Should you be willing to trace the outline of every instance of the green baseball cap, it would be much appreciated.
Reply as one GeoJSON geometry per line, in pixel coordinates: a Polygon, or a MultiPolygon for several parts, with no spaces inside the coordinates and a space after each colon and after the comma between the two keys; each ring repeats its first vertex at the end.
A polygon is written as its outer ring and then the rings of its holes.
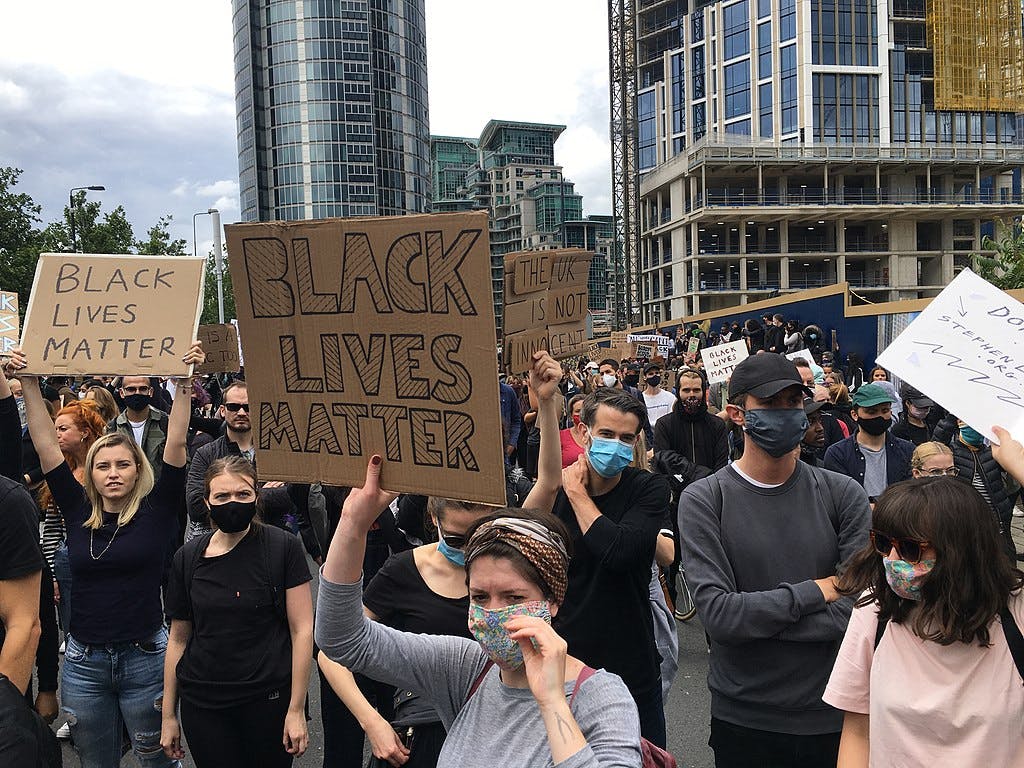
{"type": "Polygon", "coordinates": [[[876,384],[865,384],[858,388],[852,399],[852,405],[855,407],[869,407],[885,403],[895,403],[894,398],[883,388],[876,384]]]}

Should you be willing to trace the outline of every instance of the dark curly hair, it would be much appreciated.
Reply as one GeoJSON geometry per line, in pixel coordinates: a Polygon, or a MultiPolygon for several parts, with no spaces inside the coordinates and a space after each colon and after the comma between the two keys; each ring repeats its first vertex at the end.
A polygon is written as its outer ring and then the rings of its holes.
{"type": "Polygon", "coordinates": [[[877,500],[872,517],[873,528],[889,536],[927,541],[936,551],[935,566],[921,585],[920,602],[898,597],[888,585],[881,557],[869,543],[846,563],[838,578],[839,591],[845,595],[863,594],[856,602],[857,607],[877,602],[880,619],[900,623],[909,622],[912,630],[918,637],[945,645],[961,642],[986,646],[990,644],[989,625],[1013,592],[1024,586],[1024,574],[1010,563],[1003,549],[999,528],[990,507],[973,487],[951,478],[917,478],[891,485],[877,500]]]}

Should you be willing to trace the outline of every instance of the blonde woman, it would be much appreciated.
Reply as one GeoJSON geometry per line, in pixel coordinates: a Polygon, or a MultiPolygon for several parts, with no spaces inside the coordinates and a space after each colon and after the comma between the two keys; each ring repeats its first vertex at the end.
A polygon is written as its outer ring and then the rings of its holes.
{"type": "Polygon", "coordinates": [[[917,446],[912,455],[911,462],[912,475],[916,478],[929,477],[939,477],[943,476],[956,477],[957,471],[950,447],[942,443],[934,441],[929,441],[917,446]]]}
{"type": "MultiPolygon", "coordinates": [[[[65,519],[72,577],[71,615],[61,679],[62,703],[83,768],[108,768],[121,762],[121,732],[127,727],[136,757],[143,768],[163,768],[179,764],[164,754],[160,744],[163,663],[167,640],[161,609],[160,585],[171,539],[167,532],[177,524],[177,510],[184,496],[187,430],[190,412],[190,389],[187,378],[180,380],[170,417],[160,482],[155,483],[152,466],[133,439],[121,433],[108,434],[95,441],[85,457],[84,487],[76,479],[64,457],[34,376],[22,376],[29,431],[49,488],[65,519]]],[[[182,360],[186,363],[202,363],[205,357],[196,341],[182,360]]],[[[11,358],[16,371],[25,367],[27,360],[18,348],[11,358]]]]}

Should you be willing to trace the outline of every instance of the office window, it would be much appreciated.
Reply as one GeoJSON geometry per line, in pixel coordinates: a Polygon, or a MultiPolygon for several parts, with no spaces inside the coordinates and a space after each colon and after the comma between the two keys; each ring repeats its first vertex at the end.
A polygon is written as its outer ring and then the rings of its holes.
{"type": "Polygon", "coordinates": [[[797,85],[796,52],[796,45],[790,45],[780,49],[780,73],[781,107],[780,112],[783,135],[797,131],[798,102],[797,85]]]}
{"type": "Polygon", "coordinates": [[[796,0],[780,0],[779,12],[780,34],[780,40],[785,41],[794,39],[796,35],[796,0]]]}
{"type": "Polygon", "coordinates": [[[706,105],[702,103],[700,104],[694,104],[692,109],[693,113],[693,131],[694,139],[698,140],[706,134],[706,105]]]}
{"type": "Polygon", "coordinates": [[[771,76],[772,72],[771,21],[761,24],[757,27],[758,47],[758,78],[763,79],[771,76]]]}
{"type": "Polygon", "coordinates": [[[639,133],[639,164],[640,170],[647,170],[654,167],[657,163],[656,136],[656,124],[655,93],[652,89],[638,95],[637,113],[639,133]]]}
{"type": "Polygon", "coordinates": [[[680,134],[685,132],[685,100],[686,94],[685,71],[685,55],[681,53],[671,56],[671,68],[672,124],[672,134],[680,134]]]}
{"type": "Polygon", "coordinates": [[[759,132],[761,138],[769,138],[773,136],[772,85],[770,82],[759,86],[758,94],[759,106],[759,132]]]}
{"type": "Polygon", "coordinates": [[[726,66],[724,71],[725,83],[725,119],[741,116],[750,112],[750,70],[749,61],[745,60],[726,66]]]}
{"type": "Polygon", "coordinates": [[[705,71],[704,46],[696,46],[692,52],[692,59],[693,99],[697,100],[705,97],[705,71]]]}
{"type": "Polygon", "coordinates": [[[742,1],[723,9],[724,39],[724,55],[726,61],[745,54],[749,53],[749,10],[747,0],[742,1]]]}

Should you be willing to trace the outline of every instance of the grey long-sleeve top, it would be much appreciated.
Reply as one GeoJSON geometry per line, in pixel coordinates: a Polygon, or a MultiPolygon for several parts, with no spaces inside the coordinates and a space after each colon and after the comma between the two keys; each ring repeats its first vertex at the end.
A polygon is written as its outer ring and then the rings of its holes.
{"type": "MultiPolygon", "coordinates": [[[[493,768],[497,766],[532,768],[553,765],[547,735],[538,706],[530,690],[509,687],[501,683],[497,666],[490,669],[471,698],[466,696],[488,660],[478,643],[462,638],[405,633],[366,619],[362,611],[361,583],[335,584],[321,576],[315,631],[316,644],[329,658],[371,678],[414,691],[432,701],[448,733],[437,764],[439,768],[493,768]]],[[[637,768],[641,765],[639,719],[626,685],[615,675],[601,670],[584,682],[570,704],[588,746],[558,764],[558,768],[637,768]]],[[[574,682],[565,685],[566,697],[572,693],[574,682]]]]}

